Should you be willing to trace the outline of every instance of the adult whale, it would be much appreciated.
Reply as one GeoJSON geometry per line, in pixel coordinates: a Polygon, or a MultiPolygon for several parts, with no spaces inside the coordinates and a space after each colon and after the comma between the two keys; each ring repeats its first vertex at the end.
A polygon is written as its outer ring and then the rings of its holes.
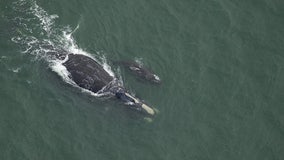
{"type": "Polygon", "coordinates": [[[69,73],[69,78],[73,80],[77,85],[92,92],[96,93],[100,93],[114,96],[121,100],[127,104],[130,105],[136,109],[143,111],[153,116],[155,113],[153,109],[145,104],[140,100],[129,93],[127,91],[116,78],[112,76],[97,62],[92,58],[88,56],[80,54],[74,54],[70,53],[68,54],[56,54],[55,56],[60,59],[64,59],[64,63],[62,63],[66,68],[69,73]]]}

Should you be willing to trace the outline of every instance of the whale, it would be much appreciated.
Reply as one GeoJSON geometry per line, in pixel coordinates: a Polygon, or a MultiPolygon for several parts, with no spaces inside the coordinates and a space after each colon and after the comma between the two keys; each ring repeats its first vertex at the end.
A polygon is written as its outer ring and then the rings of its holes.
{"type": "Polygon", "coordinates": [[[156,84],[160,84],[161,83],[161,79],[149,69],[146,67],[140,64],[135,61],[127,60],[129,61],[116,61],[113,63],[122,66],[126,68],[133,73],[139,77],[143,79],[156,84]]]}
{"type": "Polygon", "coordinates": [[[69,53],[63,50],[56,50],[49,53],[52,57],[63,61],[62,65],[64,66],[69,73],[68,77],[73,80],[75,84],[82,88],[94,93],[106,95],[115,97],[132,108],[150,115],[154,115],[155,113],[154,109],[143,102],[139,99],[132,95],[128,91],[116,77],[111,75],[103,67],[103,66],[90,56],[86,55],[69,53]],[[62,51],[62,53],[56,52],[58,51],[62,51]]]}

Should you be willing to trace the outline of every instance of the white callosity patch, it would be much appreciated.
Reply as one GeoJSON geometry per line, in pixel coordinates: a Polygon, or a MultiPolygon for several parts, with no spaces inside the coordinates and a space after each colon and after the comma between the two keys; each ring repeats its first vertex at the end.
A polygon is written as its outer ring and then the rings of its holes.
{"type": "MultiPolygon", "coordinates": [[[[141,58],[137,58],[136,56],[135,61],[139,66],[140,67],[142,68],[144,66],[143,59],[141,58]]],[[[160,81],[161,81],[160,77],[158,75],[154,74],[153,75],[155,79],[155,80],[160,81]]],[[[140,70],[137,68],[133,67],[133,69],[131,68],[129,69],[136,70],[140,70]]]]}
{"type": "Polygon", "coordinates": [[[160,78],[156,75],[154,74],[155,79],[158,81],[160,81],[160,78]]]}

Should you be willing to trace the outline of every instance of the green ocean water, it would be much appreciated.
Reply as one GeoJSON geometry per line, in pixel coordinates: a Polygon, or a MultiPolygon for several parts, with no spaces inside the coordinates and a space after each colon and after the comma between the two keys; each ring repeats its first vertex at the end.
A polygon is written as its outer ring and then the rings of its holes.
{"type": "Polygon", "coordinates": [[[284,160],[284,0],[250,0],[244,1],[202,0],[160,0],[156,1],[144,0],[48,0],[0,0],[0,160],[7,160],[213,160],[284,160]],[[72,46],[99,59],[103,58],[108,62],[114,60],[137,59],[150,68],[162,79],[162,85],[154,85],[138,79],[126,71],[110,64],[114,73],[123,78],[124,86],[161,112],[153,117],[151,122],[145,121],[145,115],[126,107],[115,99],[101,99],[89,95],[63,81],[49,66],[45,60],[41,58],[42,51],[38,42],[47,41],[59,45],[72,46]],[[66,32],[72,33],[73,40],[71,41],[62,36],[66,32]]]}

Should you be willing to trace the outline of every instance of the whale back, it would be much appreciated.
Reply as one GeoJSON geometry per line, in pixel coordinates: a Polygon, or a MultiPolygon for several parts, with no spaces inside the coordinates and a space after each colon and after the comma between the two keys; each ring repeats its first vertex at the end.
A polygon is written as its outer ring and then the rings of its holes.
{"type": "Polygon", "coordinates": [[[99,91],[100,90],[114,79],[109,73],[105,71],[103,67],[97,62],[93,59],[87,56],[78,54],[69,54],[68,56],[68,60],[62,64],[66,67],[70,74],[70,78],[79,86],[95,93],[99,91]]]}
{"type": "Polygon", "coordinates": [[[159,84],[160,82],[161,84],[161,82],[160,78],[149,69],[142,65],[141,65],[134,61],[117,61],[114,63],[125,67],[133,73],[139,77],[140,77],[151,82],[159,84]]]}

